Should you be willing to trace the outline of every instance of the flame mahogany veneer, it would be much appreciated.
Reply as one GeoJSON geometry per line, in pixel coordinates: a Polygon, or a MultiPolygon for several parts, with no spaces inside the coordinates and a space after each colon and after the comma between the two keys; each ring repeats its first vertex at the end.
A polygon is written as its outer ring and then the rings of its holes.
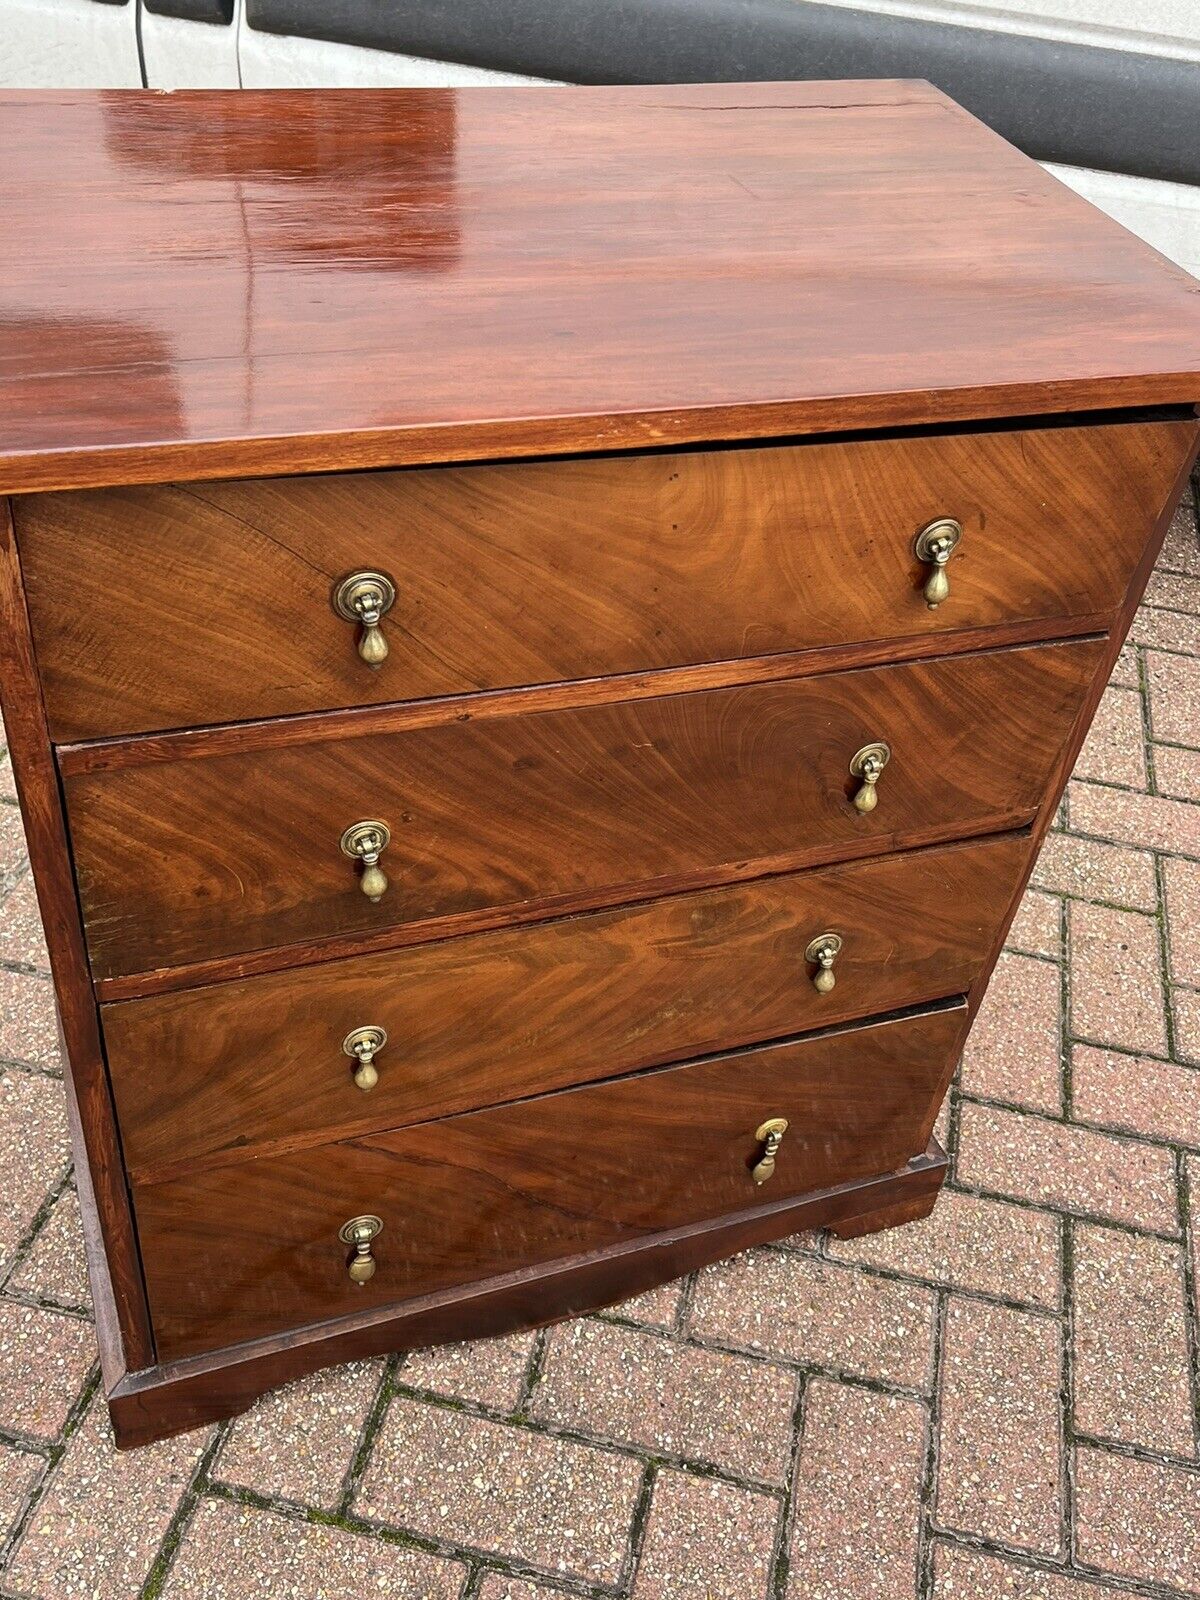
{"type": "Polygon", "coordinates": [[[119,1444],[132,1445],[238,1412],[269,1387],[335,1361],[536,1325],[604,1306],[752,1244],[823,1225],[849,1236],[926,1216],[947,1170],[931,1132],[961,1047],[1200,443],[1200,302],[1197,286],[924,83],[871,83],[546,90],[0,94],[9,279],[0,331],[0,690],[58,998],[105,1387],[119,1444]],[[921,532],[959,527],[940,599],[921,532]],[[357,864],[338,844],[372,820],[391,836],[357,864]],[[883,739],[887,765],[852,774],[852,757],[883,739]],[[347,621],[337,595],[367,594],[347,621]]]}

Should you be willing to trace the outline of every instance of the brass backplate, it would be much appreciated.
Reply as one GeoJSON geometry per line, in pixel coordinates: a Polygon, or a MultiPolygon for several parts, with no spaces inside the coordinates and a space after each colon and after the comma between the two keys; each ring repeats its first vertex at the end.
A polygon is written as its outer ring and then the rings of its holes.
{"type": "Polygon", "coordinates": [[[957,520],[950,518],[940,518],[930,523],[917,534],[914,544],[915,555],[920,563],[928,563],[937,559],[936,546],[944,541],[949,547],[946,553],[947,559],[962,538],[963,532],[962,526],[957,520]]]}
{"type": "Polygon", "coordinates": [[[368,1242],[377,1237],[382,1232],[383,1224],[380,1218],[372,1214],[365,1214],[349,1219],[339,1230],[339,1239],[348,1246],[355,1246],[361,1241],[368,1242]]]}
{"type": "Polygon", "coordinates": [[[781,1136],[787,1131],[789,1124],[787,1119],[779,1117],[769,1119],[760,1125],[756,1131],[755,1138],[761,1142],[767,1140],[772,1134],[781,1136]]]}
{"type": "Polygon", "coordinates": [[[387,847],[391,837],[390,830],[385,823],[375,820],[363,820],[350,825],[344,832],[340,840],[340,848],[345,855],[353,859],[361,859],[367,853],[377,854],[387,847]],[[363,847],[364,843],[370,843],[377,837],[379,842],[370,851],[364,851],[363,847]]]}
{"type": "Polygon", "coordinates": [[[836,933],[828,932],[815,937],[807,946],[805,952],[805,960],[810,963],[818,964],[823,954],[827,952],[834,958],[840,953],[843,945],[842,937],[836,933]]]}
{"type": "Polygon", "coordinates": [[[337,584],[332,594],[332,604],[336,613],[345,620],[356,624],[363,619],[355,604],[366,590],[377,590],[380,598],[376,609],[380,615],[386,614],[394,604],[396,593],[395,583],[384,574],[368,570],[359,570],[348,575],[337,584]]]}
{"type": "Polygon", "coordinates": [[[890,746],[884,741],[874,741],[858,750],[852,757],[849,764],[851,776],[862,777],[869,759],[875,757],[880,767],[886,766],[891,756],[890,746]]]}

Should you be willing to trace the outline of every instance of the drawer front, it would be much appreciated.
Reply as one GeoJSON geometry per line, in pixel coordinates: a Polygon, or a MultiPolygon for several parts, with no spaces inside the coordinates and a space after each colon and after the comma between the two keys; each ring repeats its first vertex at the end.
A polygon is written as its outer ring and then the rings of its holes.
{"type": "Polygon", "coordinates": [[[641,905],[330,963],[103,1008],[106,1047],[127,1161],[135,1180],[149,1180],[253,1147],[278,1149],[412,1123],[964,992],[981,970],[1029,856],[1028,837],[1008,836],[675,896],[641,905]],[[828,993],[813,985],[820,968],[805,951],[830,931],[842,939],[828,993]],[[342,1045],[365,1027],[387,1036],[379,1049],[366,1037],[367,1071],[342,1045]]]}
{"type": "Polygon", "coordinates": [[[151,1313],[160,1360],[175,1357],[487,1278],[834,1184],[894,1170],[924,1148],[964,1032],[965,1006],[957,1006],[760,1048],[276,1158],[267,1158],[134,1189],[151,1313]],[[373,1249],[378,1269],[366,1284],[351,1283],[338,1229],[360,1213],[378,1216],[385,1226],[373,1249]],[[765,1120],[778,1116],[789,1122],[770,1180],[758,1187],[750,1172],[764,1152],[756,1133],[765,1120]]]}
{"type": "Polygon", "coordinates": [[[1192,424],[1165,422],[1048,428],[501,466],[432,469],[39,496],[16,503],[17,530],[52,737],[63,741],[655,669],[866,640],[899,639],[1024,620],[1098,615],[1114,610],[1192,441],[1192,424]],[[358,657],[355,628],[335,615],[330,598],[339,579],[361,570],[381,572],[395,584],[396,600],[380,625],[390,652],[374,669],[358,657]],[[925,606],[914,535],[939,517],[957,518],[965,533],[949,567],[950,597],[934,611],[925,606]]]}
{"type": "Polygon", "coordinates": [[[434,934],[450,919],[530,907],[581,909],[584,902],[696,887],[716,870],[744,876],[1024,825],[1034,812],[1099,658],[1100,643],[1085,641],[516,717],[506,716],[75,776],[65,788],[92,965],[100,978],[310,940],[424,924],[434,934]],[[389,883],[376,901],[362,891],[379,888],[338,847],[349,825],[379,819],[392,838],[380,861],[389,883]],[[850,764],[858,750],[881,739],[893,750],[869,814],[856,809],[850,764]]]}

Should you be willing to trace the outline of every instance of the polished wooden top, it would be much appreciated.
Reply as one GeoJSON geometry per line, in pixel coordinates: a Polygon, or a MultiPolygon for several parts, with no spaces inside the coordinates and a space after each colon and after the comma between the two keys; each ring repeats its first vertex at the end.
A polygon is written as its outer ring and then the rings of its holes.
{"type": "Polygon", "coordinates": [[[7,247],[0,297],[0,491],[584,450],[1200,399],[1200,292],[1195,282],[1079,199],[930,86],[915,81],[615,88],[225,92],[6,92],[0,95],[0,205],[7,247]]]}

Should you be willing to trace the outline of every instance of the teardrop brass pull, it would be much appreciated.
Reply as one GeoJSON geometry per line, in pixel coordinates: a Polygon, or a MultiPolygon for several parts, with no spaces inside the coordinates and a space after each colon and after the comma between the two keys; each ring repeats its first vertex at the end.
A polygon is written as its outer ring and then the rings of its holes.
{"type": "Polygon", "coordinates": [[[352,1075],[355,1084],[362,1092],[368,1092],[376,1086],[379,1075],[373,1059],[387,1043],[387,1033],[382,1027],[364,1026],[354,1030],[347,1035],[342,1044],[343,1053],[358,1063],[352,1075]]]}
{"type": "Polygon", "coordinates": [[[388,888],[388,879],[379,865],[379,857],[390,841],[390,829],[380,821],[364,820],[353,824],[345,830],[340,841],[340,848],[345,855],[362,863],[364,869],[360,878],[360,889],[374,904],[379,901],[388,888]]]}
{"type": "Polygon", "coordinates": [[[755,1138],[763,1144],[763,1154],[750,1173],[756,1186],[763,1184],[774,1174],[777,1154],[788,1127],[788,1121],[783,1118],[773,1118],[764,1122],[756,1131],[755,1138]]]}
{"type": "Polygon", "coordinates": [[[817,970],[812,979],[813,987],[821,994],[827,994],[835,987],[836,979],[833,967],[836,959],[842,948],[843,940],[837,933],[828,932],[818,936],[810,942],[805,951],[805,961],[816,965],[817,970]]]}
{"type": "Polygon", "coordinates": [[[876,741],[861,748],[851,759],[849,766],[851,775],[861,779],[860,786],[853,798],[853,804],[860,813],[869,813],[876,808],[878,801],[877,785],[880,777],[891,756],[891,749],[885,741],[876,741]]]}
{"type": "Polygon", "coordinates": [[[335,612],[345,620],[359,625],[361,629],[357,645],[358,655],[368,666],[377,667],[388,657],[389,646],[380,626],[382,618],[394,604],[396,592],[394,583],[384,574],[365,570],[352,573],[340,581],[334,590],[332,601],[335,612]]]}
{"type": "Polygon", "coordinates": [[[343,1244],[352,1247],[354,1252],[347,1265],[348,1275],[355,1284],[363,1285],[373,1277],[377,1268],[377,1263],[372,1253],[372,1243],[382,1231],[383,1223],[379,1217],[368,1214],[349,1219],[339,1230],[339,1237],[343,1244]]]}
{"type": "Polygon", "coordinates": [[[922,591],[929,610],[935,609],[949,597],[950,589],[946,566],[963,535],[963,529],[960,523],[950,518],[940,518],[929,524],[916,535],[914,549],[918,561],[932,568],[922,591]]]}

